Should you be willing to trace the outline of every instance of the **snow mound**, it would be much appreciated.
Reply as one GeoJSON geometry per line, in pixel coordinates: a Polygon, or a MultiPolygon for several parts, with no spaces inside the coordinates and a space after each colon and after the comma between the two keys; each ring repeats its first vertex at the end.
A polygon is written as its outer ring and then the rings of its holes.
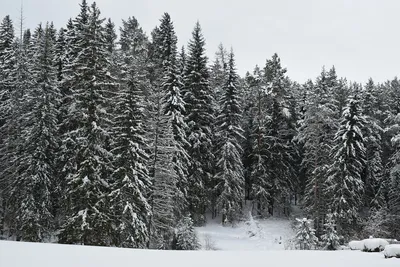
{"type": "Polygon", "coordinates": [[[384,250],[387,245],[389,245],[389,242],[384,239],[378,238],[369,238],[371,239],[366,239],[362,241],[364,245],[363,251],[368,252],[379,252],[384,250]]]}
{"type": "Polygon", "coordinates": [[[360,241],[354,240],[355,241],[350,241],[349,244],[350,249],[353,250],[363,250],[364,248],[364,241],[360,241]]]}
{"type": "Polygon", "coordinates": [[[400,258],[400,244],[394,244],[390,245],[387,245],[384,250],[383,253],[385,257],[386,258],[391,258],[393,257],[400,258]]]}

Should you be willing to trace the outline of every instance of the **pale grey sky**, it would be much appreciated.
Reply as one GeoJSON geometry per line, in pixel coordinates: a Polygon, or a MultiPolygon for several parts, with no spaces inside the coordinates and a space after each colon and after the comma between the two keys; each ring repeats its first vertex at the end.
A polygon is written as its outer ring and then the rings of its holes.
{"type": "MultiPolygon", "coordinates": [[[[207,54],[212,61],[218,44],[222,42],[227,49],[232,46],[235,51],[239,73],[243,75],[247,70],[252,71],[255,65],[264,65],[266,59],[271,57],[276,51],[281,58],[282,63],[288,70],[288,75],[294,80],[302,82],[309,78],[315,79],[324,64],[328,68],[334,64],[339,76],[344,76],[351,80],[365,83],[369,77],[381,82],[400,74],[400,37],[399,33],[400,19],[400,0],[394,0],[98,0],[97,3],[103,15],[111,18],[119,27],[121,19],[135,16],[147,34],[158,24],[163,12],[169,12],[174,22],[180,45],[187,43],[191,36],[191,32],[196,21],[200,21],[207,44],[207,54]]],[[[53,21],[56,27],[64,26],[69,18],[78,15],[80,0],[24,0],[25,27],[34,28],[39,22],[53,21]]],[[[10,14],[16,25],[19,17],[20,0],[0,0],[0,17],[10,14]]]]}

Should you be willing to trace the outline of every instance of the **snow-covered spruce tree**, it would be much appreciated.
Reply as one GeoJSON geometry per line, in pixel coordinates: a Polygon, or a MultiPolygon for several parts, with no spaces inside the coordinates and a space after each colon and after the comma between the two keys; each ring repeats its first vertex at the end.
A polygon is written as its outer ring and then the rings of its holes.
{"type": "Polygon", "coordinates": [[[265,114],[266,100],[263,84],[263,77],[260,69],[256,67],[253,79],[250,86],[250,90],[254,92],[254,105],[249,108],[249,112],[252,119],[251,127],[249,137],[251,141],[248,158],[249,178],[251,185],[251,196],[256,206],[258,216],[266,216],[269,212],[271,196],[270,190],[272,186],[272,183],[269,178],[266,166],[267,159],[266,154],[266,123],[267,118],[265,114]]]}
{"type": "Polygon", "coordinates": [[[383,130],[380,125],[380,123],[376,115],[376,109],[377,96],[375,86],[373,80],[369,79],[368,83],[365,86],[362,96],[362,105],[363,113],[366,118],[366,123],[364,127],[365,134],[366,160],[365,168],[362,177],[365,184],[364,205],[372,209],[380,209],[384,204],[383,166],[382,159],[382,140],[383,130]]]}
{"type": "Polygon", "coordinates": [[[342,120],[338,131],[335,136],[335,145],[332,150],[332,156],[334,160],[333,164],[329,167],[326,192],[331,199],[327,203],[339,227],[338,229],[340,234],[348,234],[347,230],[351,230],[351,226],[355,226],[359,210],[361,206],[364,190],[364,184],[361,177],[365,162],[365,143],[362,130],[366,122],[364,117],[361,112],[360,108],[360,104],[356,96],[349,98],[349,102],[343,113],[342,120]]]}
{"type": "MultiPolygon", "coordinates": [[[[213,104],[213,108],[215,116],[218,116],[221,112],[221,98],[224,93],[222,88],[223,88],[227,78],[228,72],[228,63],[229,57],[227,52],[225,48],[220,44],[216,53],[215,54],[215,59],[210,69],[210,87],[213,93],[213,97],[214,99],[213,104]]],[[[216,202],[217,198],[217,194],[211,192],[211,202],[212,218],[216,217],[218,211],[216,202]]],[[[218,128],[218,123],[216,119],[211,127],[213,133],[213,145],[220,139],[218,128]]],[[[213,188],[216,186],[217,182],[214,178],[208,187],[213,188]]],[[[215,154],[219,153],[217,152],[218,148],[215,144],[213,152],[215,154]]],[[[216,170],[216,161],[214,161],[213,170],[216,170]]]]}
{"type": "Polygon", "coordinates": [[[252,150],[252,146],[253,142],[251,136],[251,131],[253,127],[254,119],[252,112],[254,102],[254,93],[252,89],[255,79],[248,71],[244,78],[243,90],[242,103],[242,129],[244,129],[242,144],[243,151],[242,155],[242,159],[244,171],[245,191],[245,199],[250,201],[251,197],[251,191],[252,183],[250,175],[251,173],[250,167],[252,163],[252,157],[251,159],[252,150]]]}
{"type": "Polygon", "coordinates": [[[113,177],[112,191],[110,194],[110,208],[116,221],[117,228],[113,231],[115,246],[124,247],[144,248],[148,246],[149,238],[148,224],[151,213],[151,208],[146,197],[150,189],[150,181],[146,164],[148,156],[145,152],[147,145],[143,128],[144,121],[143,108],[144,102],[141,90],[140,90],[136,71],[133,65],[133,58],[126,54],[124,66],[123,64],[123,76],[121,85],[114,98],[115,112],[115,116],[113,130],[112,154],[114,155],[113,166],[114,170],[113,177]]]}
{"type": "Polygon", "coordinates": [[[197,234],[194,228],[192,218],[188,215],[183,217],[182,218],[178,223],[175,230],[174,236],[174,240],[173,249],[176,250],[196,250],[200,249],[200,244],[198,239],[197,234]]]}
{"type": "Polygon", "coordinates": [[[336,226],[333,216],[330,212],[326,216],[326,221],[324,225],[323,235],[321,236],[321,240],[323,244],[324,249],[329,250],[337,250],[340,246],[338,233],[337,232],[335,228],[336,226]]]}
{"type": "Polygon", "coordinates": [[[134,18],[129,18],[128,21],[124,21],[121,30],[121,50],[115,51],[116,63],[119,69],[118,77],[120,85],[113,97],[113,135],[111,152],[114,156],[112,161],[113,169],[110,199],[110,206],[116,227],[112,233],[113,245],[120,247],[147,248],[149,244],[150,233],[149,228],[151,216],[151,208],[148,200],[151,184],[147,166],[148,156],[146,152],[148,145],[145,136],[144,124],[145,120],[144,109],[145,105],[143,87],[143,79],[140,68],[145,56],[144,50],[146,38],[134,18]]]}
{"type": "Polygon", "coordinates": [[[31,76],[33,84],[31,88],[27,88],[23,96],[22,104],[27,112],[24,115],[24,119],[21,124],[22,128],[23,151],[16,157],[19,163],[16,169],[19,175],[10,184],[12,189],[9,196],[9,210],[15,217],[14,222],[17,236],[20,240],[41,242],[50,236],[53,228],[53,212],[51,198],[51,194],[54,189],[55,165],[55,157],[59,143],[57,128],[57,110],[59,95],[57,84],[56,70],[54,66],[54,42],[49,24],[43,29],[40,24],[33,35],[32,46],[31,76]]]}
{"type": "MultiPolygon", "coordinates": [[[[10,81],[8,78],[13,65],[15,61],[13,47],[14,49],[14,30],[12,21],[9,16],[5,16],[0,25],[0,115],[0,158],[3,158],[2,154],[6,152],[4,149],[6,145],[4,141],[5,137],[5,132],[3,131],[6,127],[5,124],[9,122],[7,119],[7,115],[10,110],[9,104],[11,89],[10,81]]],[[[6,188],[6,182],[5,178],[0,179],[0,237],[2,236],[3,232],[4,206],[4,202],[5,192],[1,189],[6,188]]],[[[0,168],[4,169],[4,164],[0,164],[0,168]]]]}
{"type": "Polygon", "coordinates": [[[388,197],[388,206],[390,214],[390,218],[389,222],[390,226],[390,231],[392,236],[397,237],[400,233],[400,170],[400,119],[398,114],[392,118],[391,117],[392,125],[387,129],[393,133],[392,136],[391,141],[396,151],[391,155],[389,167],[390,167],[388,197]]]}
{"type": "Polygon", "coordinates": [[[189,43],[188,48],[188,53],[186,70],[184,80],[184,99],[186,103],[186,115],[185,117],[188,128],[187,134],[190,147],[188,151],[191,159],[191,164],[189,169],[188,188],[188,193],[189,209],[195,224],[199,225],[205,223],[205,216],[206,208],[209,204],[207,187],[210,183],[212,175],[211,169],[214,158],[212,151],[213,146],[212,142],[213,138],[213,134],[211,130],[211,126],[214,120],[212,91],[209,85],[209,74],[207,66],[207,58],[205,55],[205,42],[201,30],[200,24],[197,22],[192,35],[192,39],[189,43]]]}
{"type": "Polygon", "coordinates": [[[270,192],[270,199],[269,214],[274,215],[274,206],[278,205],[282,207],[285,215],[289,214],[289,203],[291,195],[295,183],[294,180],[293,160],[294,148],[288,126],[289,113],[287,100],[288,96],[287,90],[289,86],[285,75],[286,69],[281,66],[280,59],[275,53],[270,60],[267,60],[264,70],[264,79],[266,87],[267,99],[267,112],[269,116],[266,120],[266,135],[265,139],[266,151],[266,166],[268,173],[268,178],[271,184],[270,192]]]}
{"type": "MultiPolygon", "coordinates": [[[[26,30],[23,35],[23,39],[16,40],[7,54],[7,60],[3,67],[5,78],[2,82],[4,88],[1,105],[1,115],[4,119],[4,123],[1,128],[1,135],[3,138],[0,153],[0,177],[3,188],[11,188],[11,184],[18,180],[19,172],[23,166],[18,161],[23,155],[24,150],[23,129],[25,122],[24,117],[27,112],[26,98],[24,97],[27,89],[33,87],[33,80],[30,72],[32,59],[32,47],[30,31],[26,30]]],[[[8,190],[3,192],[5,212],[4,217],[4,225],[9,229],[8,234],[20,238],[18,226],[16,223],[17,217],[16,211],[18,207],[14,206],[13,201],[11,197],[13,193],[18,194],[24,193],[8,190]]]]}
{"type": "Polygon", "coordinates": [[[65,40],[64,48],[60,49],[64,51],[57,52],[62,61],[62,70],[58,73],[60,93],[61,95],[61,103],[59,109],[59,134],[62,140],[58,157],[58,170],[59,186],[62,192],[62,199],[60,205],[61,210],[59,211],[57,221],[60,225],[64,223],[70,208],[68,202],[67,185],[77,171],[76,153],[78,149],[78,140],[77,130],[81,122],[76,107],[76,91],[80,86],[79,73],[79,68],[82,67],[82,63],[77,63],[79,52],[84,50],[85,45],[83,42],[86,28],[88,24],[89,8],[86,1],[81,2],[79,15],[74,19],[69,20],[66,27],[65,40]]]}
{"type": "Polygon", "coordinates": [[[177,46],[176,48],[177,39],[171,19],[168,13],[165,13],[161,21],[160,30],[162,41],[161,55],[163,66],[163,76],[161,85],[163,93],[162,106],[163,115],[167,116],[169,123],[172,127],[175,151],[173,157],[174,170],[179,179],[176,185],[177,187],[174,206],[177,217],[181,217],[183,212],[187,209],[187,182],[188,170],[190,162],[187,149],[190,145],[187,140],[186,134],[187,126],[184,120],[183,115],[185,111],[184,102],[181,93],[181,89],[183,86],[177,65],[177,46]]]}
{"type": "Polygon", "coordinates": [[[229,56],[227,79],[222,89],[221,105],[221,110],[216,120],[217,124],[218,137],[216,144],[216,173],[215,178],[216,182],[215,193],[217,197],[216,202],[218,208],[222,214],[222,224],[231,223],[239,219],[244,199],[244,184],[243,167],[241,155],[242,151],[241,142],[243,131],[241,127],[241,109],[238,88],[238,77],[236,73],[233,50],[229,56]]]}
{"type": "Polygon", "coordinates": [[[331,162],[330,156],[334,135],[337,130],[337,121],[335,118],[335,107],[332,103],[330,89],[327,85],[326,73],[324,69],[314,85],[312,86],[304,117],[300,123],[299,134],[298,132],[297,140],[302,143],[304,151],[302,165],[307,177],[304,199],[304,206],[306,211],[315,221],[316,235],[320,236],[322,232],[324,218],[326,213],[326,204],[327,198],[325,189],[326,183],[327,172],[331,162]]]}
{"type": "Polygon", "coordinates": [[[185,133],[185,124],[183,120],[184,103],[180,95],[181,83],[176,63],[177,50],[176,45],[177,41],[171,19],[168,14],[164,14],[160,26],[155,28],[152,33],[152,41],[149,45],[149,63],[147,76],[149,80],[151,93],[148,98],[148,105],[150,125],[148,130],[151,142],[150,150],[151,158],[149,167],[153,185],[152,189],[151,202],[153,213],[153,218],[151,224],[152,235],[151,240],[151,247],[162,249],[171,249],[173,234],[177,216],[181,214],[186,205],[186,183],[188,156],[185,149],[187,145],[185,133]]]}
{"type": "Polygon", "coordinates": [[[111,233],[113,222],[110,216],[110,211],[107,196],[110,191],[110,178],[112,171],[111,167],[112,154],[104,147],[110,133],[110,115],[106,108],[110,106],[105,97],[106,91],[115,90],[116,85],[107,68],[109,64],[107,60],[107,49],[104,37],[104,28],[102,24],[104,20],[100,18],[100,12],[95,3],[90,8],[87,24],[79,25],[82,29],[77,41],[77,48],[81,51],[74,60],[75,71],[70,78],[74,96],[73,103],[74,111],[68,115],[76,117],[79,126],[74,130],[66,133],[66,138],[75,138],[76,146],[75,154],[76,170],[67,176],[68,183],[66,192],[67,202],[66,220],[62,227],[59,237],[61,243],[77,243],[91,245],[107,245],[111,243],[111,233]]]}
{"type": "Polygon", "coordinates": [[[297,223],[295,241],[297,248],[301,250],[310,250],[315,249],[318,243],[319,242],[317,237],[315,234],[315,230],[313,227],[313,220],[305,218],[301,219],[296,218],[297,223]]]}

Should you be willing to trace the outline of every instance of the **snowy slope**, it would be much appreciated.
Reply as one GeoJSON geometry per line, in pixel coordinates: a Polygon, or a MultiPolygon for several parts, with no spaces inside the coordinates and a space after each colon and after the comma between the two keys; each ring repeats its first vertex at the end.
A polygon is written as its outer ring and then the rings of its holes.
{"type": "Polygon", "coordinates": [[[240,223],[234,227],[227,226],[225,227],[222,226],[219,219],[210,222],[205,226],[196,228],[203,247],[205,246],[206,239],[211,239],[214,243],[217,250],[250,250],[254,251],[265,250],[283,250],[286,242],[294,237],[294,234],[291,228],[289,219],[270,218],[265,220],[253,220],[240,223]]]}
{"type": "Polygon", "coordinates": [[[189,267],[219,266],[240,267],[247,266],[256,267],[275,266],[286,267],[301,266],[312,267],[341,267],[345,266],[358,267],[400,267],[400,259],[385,259],[382,253],[365,253],[358,251],[338,251],[334,252],[322,251],[244,251],[239,253],[234,251],[157,251],[78,246],[51,244],[27,243],[7,241],[0,241],[0,267],[111,267],[124,267],[128,266],[145,267],[189,267]]]}

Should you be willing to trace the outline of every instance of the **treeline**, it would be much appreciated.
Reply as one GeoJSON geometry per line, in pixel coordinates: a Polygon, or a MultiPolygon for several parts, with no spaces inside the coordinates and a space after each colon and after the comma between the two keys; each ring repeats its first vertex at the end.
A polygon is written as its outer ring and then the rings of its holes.
{"type": "Polygon", "coordinates": [[[83,0],[79,16],[69,20],[65,28],[57,30],[51,23],[41,24],[31,33],[28,29],[17,39],[9,15],[0,24],[0,228],[3,238],[27,241],[47,242],[53,239],[60,243],[142,248],[177,249],[195,249],[197,245],[192,226],[206,223],[206,213],[214,217],[221,215],[223,224],[229,224],[241,219],[247,203],[251,204],[253,213],[262,217],[273,215],[289,215],[294,202],[300,203],[315,223],[318,235],[322,235],[326,219],[334,220],[340,234],[351,237],[370,233],[394,237],[400,233],[400,167],[399,141],[400,83],[397,78],[382,84],[374,84],[372,79],[364,86],[338,78],[334,69],[323,71],[315,81],[301,85],[289,79],[276,53],[262,68],[257,67],[241,79],[236,72],[234,53],[219,46],[214,62],[210,64],[205,54],[205,42],[199,22],[195,26],[187,48],[178,49],[173,23],[167,12],[148,38],[134,17],[123,20],[118,39],[113,21],[103,19],[96,4],[89,5],[83,0]]]}

